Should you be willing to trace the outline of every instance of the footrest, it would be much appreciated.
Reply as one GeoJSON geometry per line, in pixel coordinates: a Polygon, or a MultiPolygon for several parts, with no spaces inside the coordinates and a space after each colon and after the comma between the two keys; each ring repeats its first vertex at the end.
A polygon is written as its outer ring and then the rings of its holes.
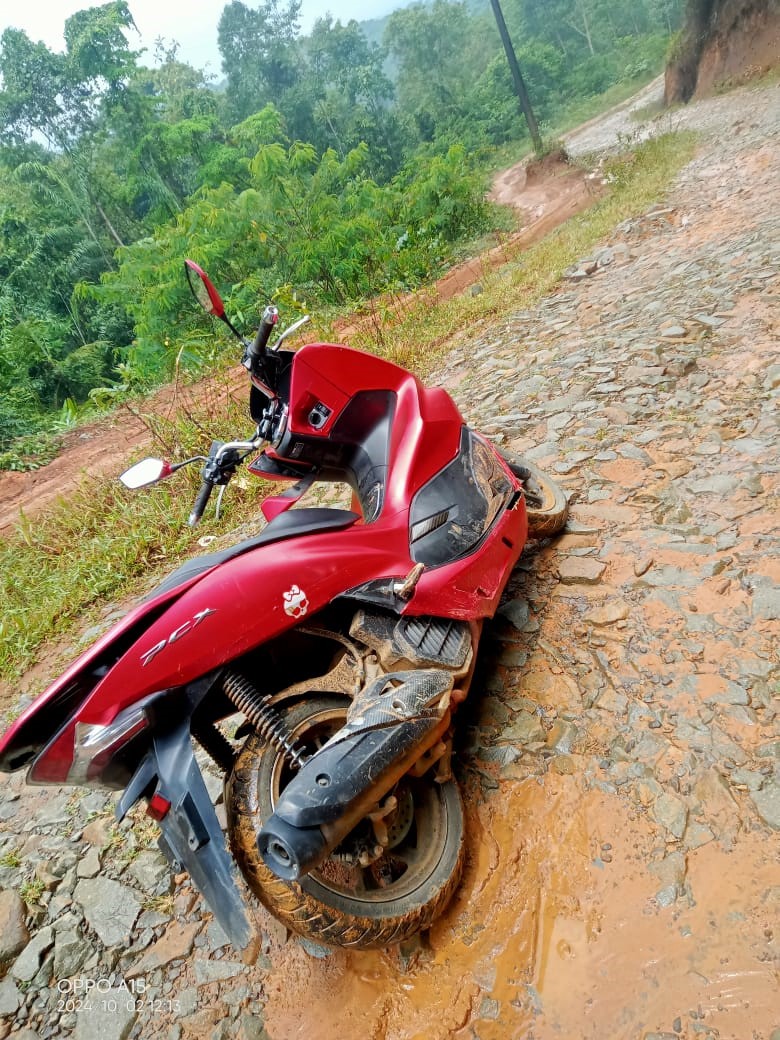
{"type": "Polygon", "coordinates": [[[385,668],[405,659],[415,666],[438,666],[457,671],[464,668],[471,648],[471,639],[469,627],[466,623],[430,616],[406,617],[399,619],[389,616],[358,611],[350,628],[350,634],[376,650],[385,668]]]}

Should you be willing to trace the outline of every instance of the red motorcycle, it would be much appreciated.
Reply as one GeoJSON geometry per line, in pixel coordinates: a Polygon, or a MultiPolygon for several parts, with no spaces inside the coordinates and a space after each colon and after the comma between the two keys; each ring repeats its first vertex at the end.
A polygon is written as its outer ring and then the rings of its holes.
{"type": "MultiPolygon", "coordinates": [[[[197,524],[215,487],[222,491],[243,461],[256,476],[295,484],[261,503],[268,525],[254,538],[186,562],[87,651],[25,711],[0,740],[0,769],[28,768],[28,783],[108,787],[122,791],[115,811],[119,821],[142,799],[161,830],[160,846],[175,869],[185,869],[235,946],[244,948],[252,937],[249,908],[234,869],[237,863],[250,889],[287,927],[320,941],[360,947],[386,946],[427,927],[442,912],[459,881],[464,849],[461,800],[451,769],[454,710],[468,694],[483,620],[492,616],[527,538],[554,534],[566,524],[566,496],[527,461],[506,457],[468,427],[445,390],[425,388],[411,373],[378,357],[344,346],[314,343],[295,351],[279,349],[298,322],[268,347],[279,314],[268,306],[253,342],[243,341],[255,435],[248,440],[212,443],[189,523],[197,524]],[[353,490],[352,509],[293,507],[314,481],[346,482],[353,490]],[[224,772],[228,846],[194,753],[198,743],[224,772]]],[[[188,259],[186,273],[198,301],[238,335],[206,273],[188,259]]],[[[129,488],[154,483],[188,464],[145,459],[121,476],[129,488]]]]}

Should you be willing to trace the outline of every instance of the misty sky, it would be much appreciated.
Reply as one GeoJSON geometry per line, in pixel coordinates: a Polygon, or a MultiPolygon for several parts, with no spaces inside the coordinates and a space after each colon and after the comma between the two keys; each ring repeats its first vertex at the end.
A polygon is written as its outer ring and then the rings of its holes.
{"type": "MultiPolygon", "coordinates": [[[[217,46],[217,24],[226,0],[129,0],[129,6],[142,38],[138,44],[131,33],[130,42],[135,49],[145,46],[150,51],[144,58],[150,62],[154,39],[159,36],[176,40],[181,44],[180,58],[198,67],[208,67],[211,72],[221,76],[220,57],[217,46]]],[[[65,49],[62,32],[65,20],[76,11],[99,5],[102,0],[27,0],[27,3],[4,3],[0,19],[0,32],[9,26],[22,29],[35,41],[42,40],[53,50],[65,49]]],[[[316,19],[328,12],[345,23],[351,18],[366,19],[383,15],[397,7],[403,6],[410,0],[302,0],[300,21],[304,31],[310,29],[316,19]]],[[[248,7],[256,6],[255,0],[243,0],[248,7]]]]}

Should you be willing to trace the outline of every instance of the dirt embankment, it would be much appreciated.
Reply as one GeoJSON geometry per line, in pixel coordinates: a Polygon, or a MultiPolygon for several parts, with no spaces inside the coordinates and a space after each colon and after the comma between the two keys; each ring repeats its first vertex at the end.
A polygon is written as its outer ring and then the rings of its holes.
{"type": "Polygon", "coordinates": [[[708,95],[720,84],[745,82],[780,64],[780,4],[775,0],[697,0],[689,6],[688,19],[675,53],[666,70],[665,103],[669,105],[708,95]]]}

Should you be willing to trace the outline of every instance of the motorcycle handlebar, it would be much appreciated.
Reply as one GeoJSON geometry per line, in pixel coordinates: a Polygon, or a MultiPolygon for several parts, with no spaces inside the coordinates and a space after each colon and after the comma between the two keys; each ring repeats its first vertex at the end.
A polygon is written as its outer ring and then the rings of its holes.
{"type": "Polygon", "coordinates": [[[202,517],[215,485],[211,480],[204,479],[202,483],[196,499],[191,513],[188,519],[188,523],[190,527],[195,527],[199,522],[202,517]]]}
{"type": "Polygon", "coordinates": [[[276,307],[269,305],[264,310],[258,330],[254,340],[248,351],[249,358],[254,362],[260,359],[265,352],[266,346],[270,337],[271,333],[278,322],[279,315],[276,307]]]}

